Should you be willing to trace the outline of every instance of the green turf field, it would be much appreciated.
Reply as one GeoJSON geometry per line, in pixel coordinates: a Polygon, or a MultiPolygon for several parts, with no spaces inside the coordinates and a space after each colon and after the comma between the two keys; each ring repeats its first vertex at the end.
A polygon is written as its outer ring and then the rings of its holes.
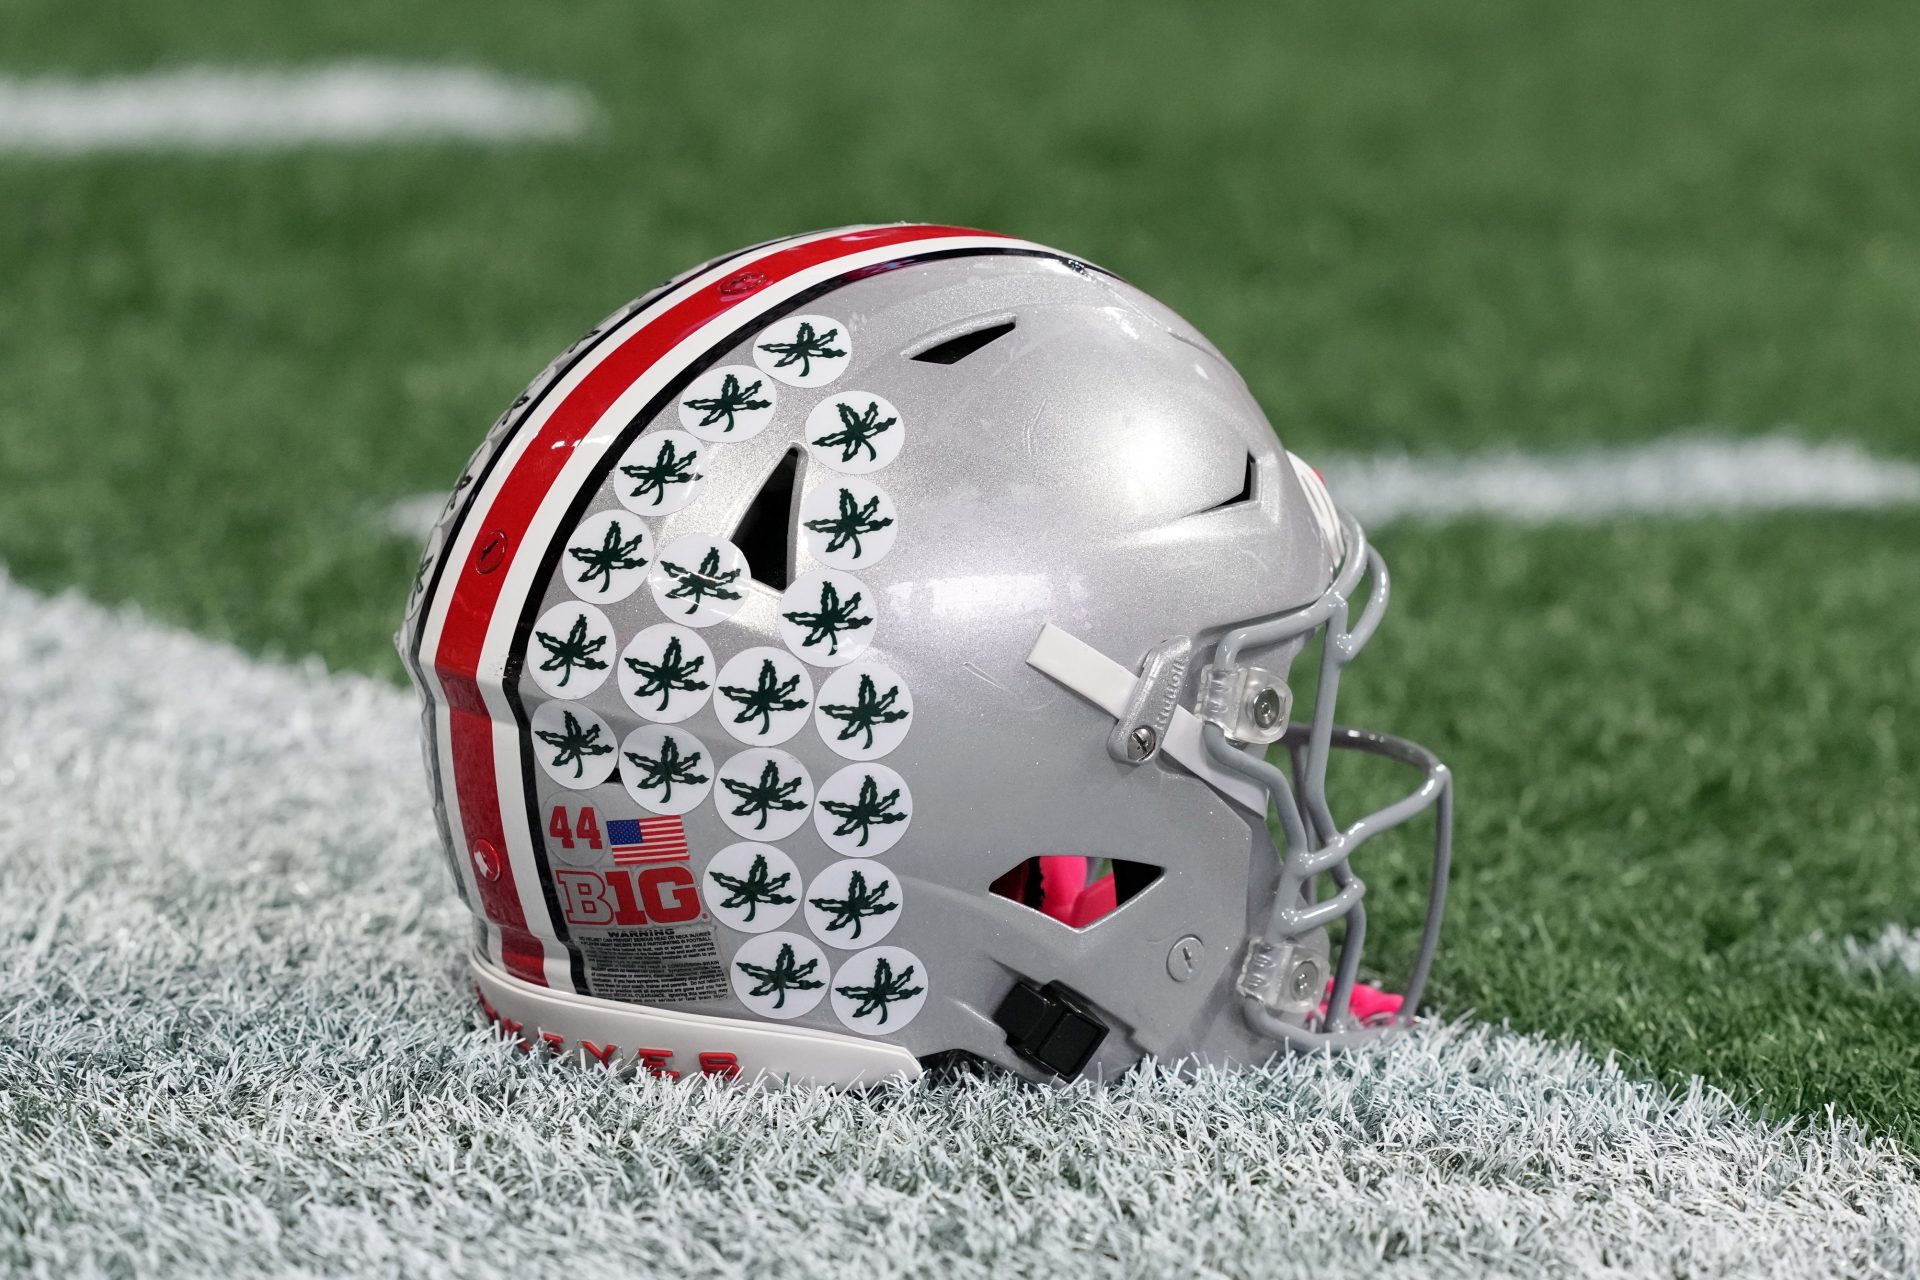
{"type": "MultiPolygon", "coordinates": [[[[923,219],[987,226],[1066,247],[1111,267],[1182,310],[1242,367],[1288,445],[1301,452],[1541,450],[1655,439],[1683,430],[1857,442],[1890,459],[1920,457],[1920,8],[1888,2],[1832,6],[1620,4],[1573,10],[1494,4],[728,7],[444,5],[209,6],[172,0],[92,12],[15,0],[5,16],[0,73],[119,72],[192,63],[296,64],[347,57],[458,61],[587,90],[603,113],[593,137],[566,144],[374,146],[241,155],[0,156],[0,561],[40,590],[71,587],[248,648],[399,678],[388,640],[419,548],[378,518],[394,499],[447,486],[499,408],[575,334],[664,275],[742,243],[840,222],[923,219]]],[[[1761,1111],[1797,1117],[1833,1104],[1877,1131],[1920,1145],[1920,994],[1910,981],[1849,976],[1814,942],[1920,923],[1920,514],[1912,511],[1619,521],[1596,526],[1394,525],[1378,537],[1399,577],[1396,613],[1346,687],[1348,712],[1432,743],[1453,763],[1462,788],[1457,890],[1432,997],[1436,1007],[1581,1041],[1666,1082],[1699,1073],[1761,1111]]],[[[1375,868],[1380,943],[1412,921],[1401,866],[1375,868]]]]}

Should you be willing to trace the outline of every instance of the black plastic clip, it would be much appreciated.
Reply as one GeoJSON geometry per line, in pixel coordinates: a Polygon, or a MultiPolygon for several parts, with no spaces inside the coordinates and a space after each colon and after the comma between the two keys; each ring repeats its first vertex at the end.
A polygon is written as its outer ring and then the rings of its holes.
{"type": "Polygon", "coordinates": [[[1065,1078],[1076,1076],[1085,1066],[1107,1035],[1108,1027],[1077,994],[1055,981],[1039,987],[1020,979],[1005,996],[993,1015],[995,1023],[1007,1032],[1008,1044],[1021,1058],[1065,1078]]]}

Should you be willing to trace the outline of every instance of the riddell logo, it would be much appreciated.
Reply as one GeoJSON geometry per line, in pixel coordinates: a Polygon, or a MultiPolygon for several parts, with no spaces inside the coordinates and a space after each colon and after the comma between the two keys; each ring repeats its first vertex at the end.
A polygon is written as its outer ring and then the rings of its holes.
{"type": "Polygon", "coordinates": [[[554,879],[568,924],[590,926],[615,925],[676,924],[695,919],[702,911],[692,870],[680,863],[654,867],[618,867],[608,870],[555,870],[554,879]]]}

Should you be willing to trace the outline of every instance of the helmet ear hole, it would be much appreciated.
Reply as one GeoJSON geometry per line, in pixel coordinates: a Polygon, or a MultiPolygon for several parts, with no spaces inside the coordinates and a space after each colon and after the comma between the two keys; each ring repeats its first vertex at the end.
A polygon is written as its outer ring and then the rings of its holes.
{"type": "Polygon", "coordinates": [[[1034,856],[1007,870],[991,883],[992,892],[1077,930],[1094,926],[1155,883],[1162,874],[1162,868],[1136,861],[1067,855],[1034,856]]]}
{"type": "Polygon", "coordinates": [[[793,579],[797,562],[796,530],[798,520],[800,449],[797,445],[783,454],[736,524],[731,540],[746,559],[752,579],[776,590],[784,590],[793,579]]]}

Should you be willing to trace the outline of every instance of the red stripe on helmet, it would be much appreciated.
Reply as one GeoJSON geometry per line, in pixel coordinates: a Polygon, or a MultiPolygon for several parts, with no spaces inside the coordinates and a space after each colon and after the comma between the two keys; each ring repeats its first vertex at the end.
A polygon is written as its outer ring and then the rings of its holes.
{"type": "Polygon", "coordinates": [[[544,949],[530,934],[508,857],[494,758],[493,723],[478,681],[479,659],[511,565],[523,552],[537,556],[545,549],[523,547],[525,536],[571,453],[619,396],[687,338],[730,309],[749,306],[758,293],[802,271],[878,248],[949,236],[989,236],[993,234],[958,227],[911,225],[857,230],[780,249],[696,290],[632,333],[602,359],[556,407],[509,471],[484,515],[474,512],[476,532],[466,562],[456,570],[433,664],[448,702],[454,782],[469,851],[484,843],[501,852],[497,879],[479,881],[479,891],[487,917],[502,928],[505,966],[517,977],[545,986],[544,949]]]}

